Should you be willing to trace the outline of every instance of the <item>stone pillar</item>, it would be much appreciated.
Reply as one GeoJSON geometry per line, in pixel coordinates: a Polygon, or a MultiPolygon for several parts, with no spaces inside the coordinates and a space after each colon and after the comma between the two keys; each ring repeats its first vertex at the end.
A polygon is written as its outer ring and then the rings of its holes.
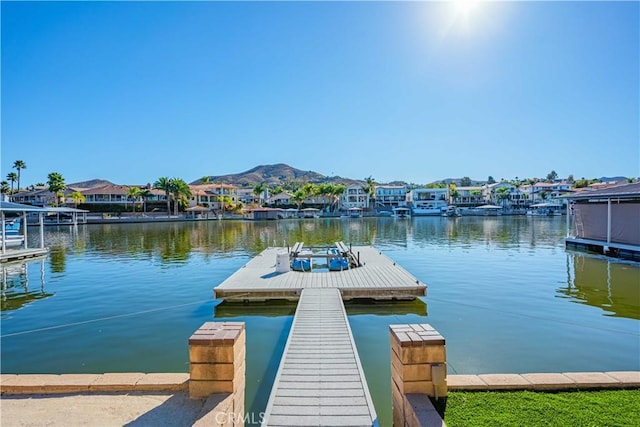
{"type": "MultiPolygon", "coordinates": [[[[415,418],[415,413],[418,408],[412,408],[411,402],[407,400],[406,394],[419,394],[428,396],[431,400],[445,398],[447,394],[446,373],[446,358],[445,339],[433,328],[427,324],[407,324],[405,325],[390,325],[391,345],[391,360],[393,411],[394,426],[405,426],[409,420],[415,418]]],[[[419,409],[425,411],[436,411],[431,407],[419,409]]]]}
{"type": "Polygon", "coordinates": [[[242,403],[244,409],[245,363],[245,326],[243,322],[205,322],[189,339],[190,370],[189,391],[190,397],[194,399],[205,398],[217,393],[232,393],[237,396],[238,404],[242,403]]]}

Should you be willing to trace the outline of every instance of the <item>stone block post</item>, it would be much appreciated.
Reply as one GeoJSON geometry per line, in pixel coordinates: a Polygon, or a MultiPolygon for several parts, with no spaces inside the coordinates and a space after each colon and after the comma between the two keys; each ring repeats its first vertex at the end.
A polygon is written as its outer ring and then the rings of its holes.
{"type": "Polygon", "coordinates": [[[245,371],[245,326],[243,322],[205,322],[189,339],[190,372],[189,389],[190,397],[194,399],[206,398],[213,394],[220,393],[229,393],[234,394],[234,400],[238,399],[238,403],[244,405],[245,371]]]}
{"type": "Polygon", "coordinates": [[[429,399],[407,399],[407,395],[427,395],[432,401],[447,397],[446,370],[446,356],[445,339],[433,328],[427,324],[406,324],[404,325],[390,325],[391,345],[391,360],[393,416],[395,426],[418,425],[411,421],[426,417],[430,418],[438,416],[429,399]],[[419,408],[414,403],[419,401],[423,402],[419,408]]]}

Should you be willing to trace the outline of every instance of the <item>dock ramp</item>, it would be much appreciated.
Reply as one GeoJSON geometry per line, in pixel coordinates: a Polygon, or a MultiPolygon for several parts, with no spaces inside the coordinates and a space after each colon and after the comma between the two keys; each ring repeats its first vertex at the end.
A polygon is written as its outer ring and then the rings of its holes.
{"type": "Polygon", "coordinates": [[[302,291],[292,326],[267,405],[263,426],[318,426],[322,425],[343,426],[377,426],[378,422],[347,318],[340,291],[335,288],[309,288],[302,291]]]}

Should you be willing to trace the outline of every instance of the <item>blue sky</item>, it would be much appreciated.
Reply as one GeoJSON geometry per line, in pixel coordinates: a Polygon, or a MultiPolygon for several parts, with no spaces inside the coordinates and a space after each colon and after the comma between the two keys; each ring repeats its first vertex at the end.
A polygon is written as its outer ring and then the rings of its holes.
{"type": "Polygon", "coordinates": [[[14,161],[23,159],[22,184],[45,182],[48,172],[60,172],[68,183],[97,178],[125,184],[149,183],[162,176],[178,177],[190,182],[203,176],[242,172],[260,164],[286,163],[299,169],[358,179],[373,176],[378,183],[399,180],[421,184],[445,178],[468,176],[473,179],[543,177],[553,169],[562,177],[640,176],[639,94],[640,12],[639,2],[499,2],[472,4],[470,9],[455,3],[399,2],[1,2],[1,175],[4,180],[14,161]]]}

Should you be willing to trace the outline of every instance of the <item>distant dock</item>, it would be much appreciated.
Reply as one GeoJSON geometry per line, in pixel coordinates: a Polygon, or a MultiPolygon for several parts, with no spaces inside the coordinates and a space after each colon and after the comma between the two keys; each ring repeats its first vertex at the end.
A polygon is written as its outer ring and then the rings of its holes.
{"type": "MultiPolygon", "coordinates": [[[[371,246],[354,246],[349,249],[351,257],[358,260],[360,266],[341,271],[315,271],[307,272],[293,271],[277,272],[276,263],[279,256],[289,259],[299,255],[285,247],[272,247],[266,249],[233,274],[214,289],[215,298],[231,301],[263,301],[275,299],[296,300],[300,298],[303,289],[316,288],[327,289],[332,288],[340,290],[343,300],[362,298],[381,300],[410,300],[426,295],[426,286],[387,256],[371,246]]],[[[294,248],[302,248],[302,243],[295,243],[294,248]]]]}

